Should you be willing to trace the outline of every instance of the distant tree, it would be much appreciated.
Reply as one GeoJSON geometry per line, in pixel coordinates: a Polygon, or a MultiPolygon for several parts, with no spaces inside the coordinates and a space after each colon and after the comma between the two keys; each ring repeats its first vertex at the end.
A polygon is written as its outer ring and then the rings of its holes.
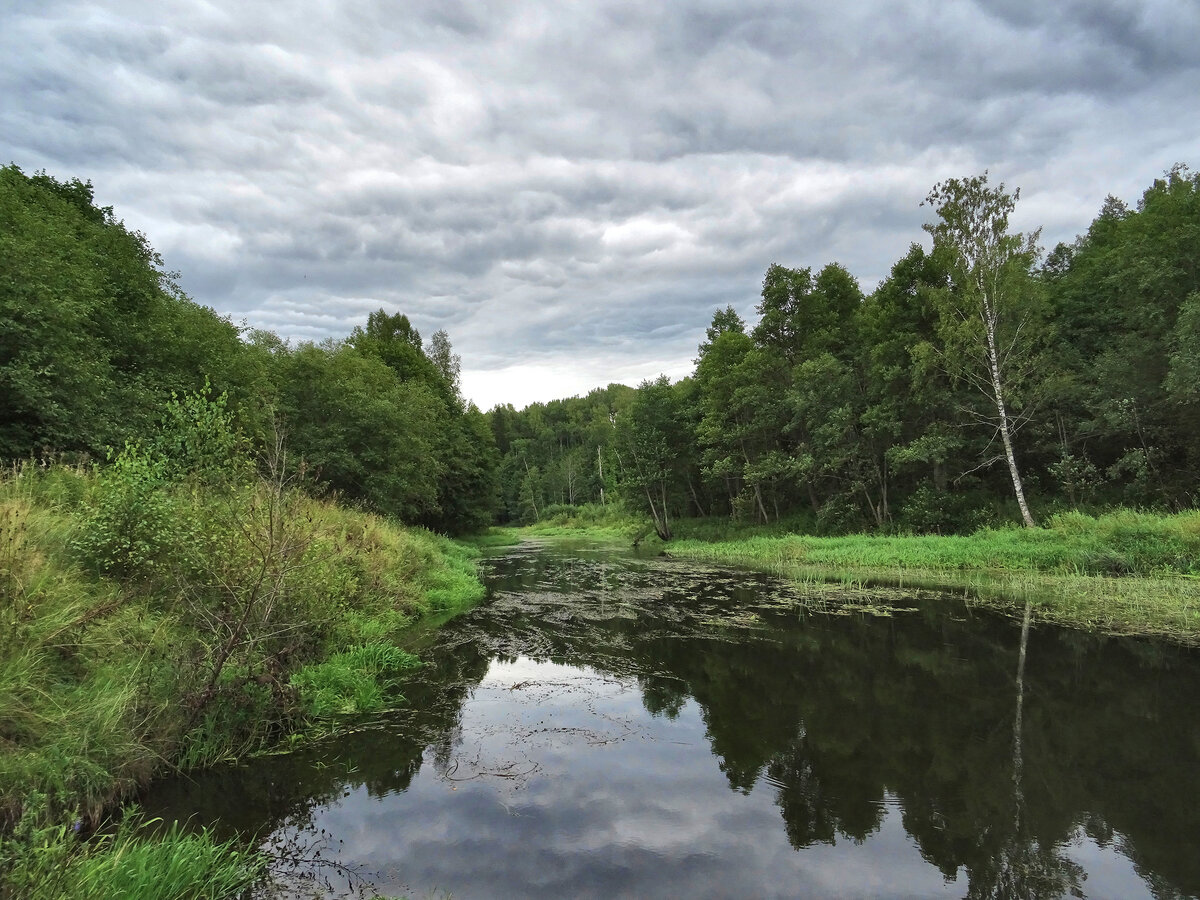
{"type": "Polygon", "coordinates": [[[793,465],[780,452],[780,442],[787,419],[786,399],[789,374],[786,362],[778,355],[758,346],[742,331],[730,330],[716,336],[698,363],[696,377],[701,415],[696,432],[702,449],[706,476],[714,482],[724,482],[734,513],[746,513],[765,522],[769,520],[765,492],[790,475],[793,465]]]}
{"type": "Polygon", "coordinates": [[[407,316],[400,313],[390,314],[381,308],[369,315],[366,327],[355,327],[346,342],[361,353],[377,358],[394,371],[401,380],[439,381],[441,376],[433,362],[424,354],[420,334],[411,324],[407,316]]]}
{"type": "Polygon", "coordinates": [[[811,311],[812,277],[810,268],[792,269],[773,263],[768,269],[764,278],[758,307],[759,321],[753,332],[755,340],[761,345],[775,348],[786,356],[789,362],[794,364],[804,338],[814,330],[821,329],[811,311]]]}
{"type": "Polygon", "coordinates": [[[1086,233],[1073,243],[1069,267],[1045,279],[1060,338],[1054,352],[1068,375],[1056,400],[1061,411],[1063,444],[1069,444],[1070,456],[1084,466],[1094,463],[1109,485],[1123,490],[1112,498],[1142,504],[1189,506],[1196,502],[1195,484],[1200,467],[1200,408],[1187,373],[1195,360],[1196,302],[1191,299],[1200,289],[1200,175],[1179,164],[1154,181],[1133,209],[1113,197],[1108,198],[1086,233]]]}
{"type": "Polygon", "coordinates": [[[492,433],[484,415],[471,403],[465,410],[439,422],[436,431],[436,442],[440,476],[436,511],[419,519],[421,523],[440,531],[453,534],[478,531],[491,523],[499,505],[499,456],[492,433]]]}
{"type": "Polygon", "coordinates": [[[443,378],[453,398],[461,407],[461,388],[460,384],[461,366],[461,357],[453,353],[447,332],[443,329],[435,332],[431,339],[427,355],[443,378]]]}
{"type": "Polygon", "coordinates": [[[877,522],[886,521],[899,500],[905,527],[936,531],[946,524],[944,513],[950,463],[963,444],[955,419],[954,399],[950,384],[937,359],[937,308],[931,296],[944,289],[948,277],[935,256],[914,243],[862,306],[859,314],[860,351],[857,363],[864,397],[859,423],[866,475],[875,481],[873,503],[877,522]]]}
{"type": "Polygon", "coordinates": [[[627,459],[626,485],[629,505],[634,508],[641,508],[650,514],[656,533],[664,542],[672,537],[671,521],[673,509],[679,506],[676,494],[680,486],[679,468],[684,451],[684,428],[669,378],[664,375],[642,383],[626,415],[620,419],[621,442],[627,459]]]}
{"type": "Polygon", "coordinates": [[[1200,403],[1200,292],[1193,292],[1181,306],[1174,332],[1174,350],[1170,358],[1170,369],[1166,382],[1166,386],[1169,396],[1178,403],[1188,405],[1200,403]]]}
{"type": "Polygon", "coordinates": [[[847,326],[864,298],[857,282],[844,267],[832,262],[825,266],[814,279],[810,269],[790,269],[773,264],[765,275],[758,309],[760,320],[753,333],[756,343],[780,352],[792,366],[825,352],[841,353],[851,332],[847,326]]]}
{"type": "Polygon", "coordinates": [[[290,446],[306,460],[318,481],[347,498],[361,501],[406,523],[440,515],[439,482],[446,468],[440,454],[442,403],[424,384],[401,381],[387,365],[344,344],[327,343],[319,346],[306,343],[280,360],[280,410],[290,446]]]}
{"type": "Polygon", "coordinates": [[[703,358],[717,338],[723,334],[732,332],[745,334],[745,324],[732,305],[715,311],[710,324],[706,330],[705,340],[699,345],[698,351],[699,357],[703,358]]]}

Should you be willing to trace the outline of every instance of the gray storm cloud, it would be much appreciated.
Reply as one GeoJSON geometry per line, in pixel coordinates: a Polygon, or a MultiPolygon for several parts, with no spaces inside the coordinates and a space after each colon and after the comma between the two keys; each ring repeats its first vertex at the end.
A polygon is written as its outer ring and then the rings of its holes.
{"type": "Polygon", "coordinates": [[[1046,226],[1046,240],[1068,239],[1085,228],[1108,192],[1130,199],[1173,162],[1196,162],[1195,94],[1200,8],[1190,2],[935,2],[814,4],[737,2],[546,4],[381,3],[302,4],[21,2],[0,13],[0,158],[63,177],[91,178],[99,199],[148,236],[194,298],[233,318],[298,340],[341,336],[378,306],[406,312],[425,334],[444,327],[464,360],[464,384],[480,404],[548,399],[612,381],[685,372],[713,308],[731,303],[748,314],[769,263],[805,266],[839,260],[870,289],[921,232],[921,200],[935,180],[985,169],[1023,190],[1018,227],[1046,226]]]}

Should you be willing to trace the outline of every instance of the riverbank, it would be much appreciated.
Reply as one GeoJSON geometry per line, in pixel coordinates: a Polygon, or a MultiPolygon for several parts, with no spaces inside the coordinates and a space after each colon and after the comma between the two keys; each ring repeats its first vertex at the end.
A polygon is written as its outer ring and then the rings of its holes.
{"type": "MultiPolygon", "coordinates": [[[[984,529],[969,535],[844,536],[822,537],[780,532],[779,526],[745,526],[705,519],[680,520],[673,523],[678,538],[664,543],[631,523],[624,528],[610,522],[602,530],[562,523],[542,523],[508,534],[550,537],[586,534],[607,540],[639,535],[670,556],[758,568],[801,581],[953,591],[962,594],[967,602],[1020,616],[1028,600],[1036,619],[1095,632],[1162,637],[1182,644],[1200,645],[1200,512],[1163,515],[1124,510],[1093,517],[1077,513],[1056,514],[1041,528],[984,529]]],[[[505,531],[491,539],[501,543],[505,531]]]]}
{"type": "Polygon", "coordinates": [[[876,536],[816,537],[797,535],[761,535],[738,540],[683,539],[663,547],[672,556],[763,568],[799,580],[848,581],[879,586],[899,586],[960,591],[972,603],[1019,615],[1028,600],[1037,619],[1096,632],[1156,636],[1191,645],[1200,645],[1200,512],[1168,516],[1122,511],[1096,517],[1072,513],[1052,517],[1043,529],[986,529],[967,536],[876,536]]]}
{"type": "Polygon", "coordinates": [[[139,866],[145,896],[161,896],[160,882],[181,860],[192,859],[198,892],[222,870],[233,879],[258,877],[255,861],[206,837],[180,834],[144,838],[134,823],[114,837],[85,843],[75,837],[97,825],[122,801],[159,774],[240,758],[336,729],[343,718],[400,702],[400,680],[420,660],[403,649],[412,625],[472,605],[484,596],[471,548],[419,529],[399,527],[381,518],[308,497],[283,476],[232,479],[159,478],[145,460],[127,454],[100,472],[64,466],[18,468],[0,477],[0,841],[0,897],[137,896],[123,877],[139,866]]]}

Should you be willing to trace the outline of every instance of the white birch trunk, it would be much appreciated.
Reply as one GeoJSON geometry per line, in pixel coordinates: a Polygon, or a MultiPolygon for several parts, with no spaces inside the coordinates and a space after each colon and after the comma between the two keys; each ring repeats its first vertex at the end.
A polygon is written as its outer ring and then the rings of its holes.
{"type": "Polygon", "coordinates": [[[1013,446],[1010,424],[1004,400],[996,340],[996,319],[993,303],[985,300],[984,320],[986,336],[986,348],[989,371],[997,413],[997,420],[1015,493],[1022,516],[1025,527],[1036,527],[1027,504],[1013,446]]]}

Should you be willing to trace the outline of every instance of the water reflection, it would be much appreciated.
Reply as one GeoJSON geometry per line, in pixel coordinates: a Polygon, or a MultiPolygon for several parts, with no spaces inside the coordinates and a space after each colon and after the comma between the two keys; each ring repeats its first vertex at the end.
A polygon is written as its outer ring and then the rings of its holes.
{"type": "Polygon", "coordinates": [[[402,712],[320,750],[164,786],[147,801],[157,814],[195,811],[241,833],[330,834],[341,842],[341,856],[379,874],[380,889],[417,894],[443,888],[458,897],[647,895],[754,896],[1182,897],[1200,894],[1199,818],[1194,800],[1200,793],[1200,666],[1195,654],[1146,642],[1098,638],[976,615],[951,601],[889,597],[890,616],[848,612],[845,603],[880,605],[879,594],[800,592],[763,577],[602,552],[523,551],[492,562],[490,601],[442,630],[402,712]]]}

